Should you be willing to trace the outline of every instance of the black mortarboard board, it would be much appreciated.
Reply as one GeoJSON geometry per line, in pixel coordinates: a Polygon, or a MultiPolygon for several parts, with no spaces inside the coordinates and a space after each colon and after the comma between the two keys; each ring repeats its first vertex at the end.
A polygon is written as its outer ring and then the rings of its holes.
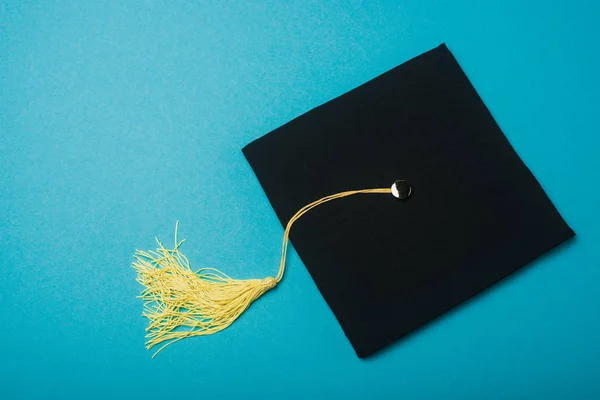
{"type": "Polygon", "coordinates": [[[313,110],[247,145],[243,151],[285,229],[279,274],[274,278],[237,280],[211,268],[193,271],[187,258],[181,252],[176,229],[174,249],[166,249],[160,241],[157,251],[137,251],[133,266],[138,272],[138,280],[146,287],[141,296],[146,302],[144,315],[150,319],[147,348],[166,342],[160,349],[186,337],[211,334],[226,328],[255,300],[282,280],[288,236],[359,356],[365,357],[406,335],[512,273],[574,235],[534,177],[515,152],[449,50],[442,45],[313,110]]]}
{"type": "Polygon", "coordinates": [[[400,178],[411,184],[412,192],[408,200],[401,202],[391,196],[356,196],[324,205],[312,211],[293,227],[290,240],[359,356],[365,357],[411,332],[514,272],[574,235],[557,211],[535,178],[513,149],[453,56],[444,44],[320,106],[247,145],[243,150],[280,221],[285,226],[294,213],[304,205],[328,194],[354,189],[387,187],[400,178]]]}

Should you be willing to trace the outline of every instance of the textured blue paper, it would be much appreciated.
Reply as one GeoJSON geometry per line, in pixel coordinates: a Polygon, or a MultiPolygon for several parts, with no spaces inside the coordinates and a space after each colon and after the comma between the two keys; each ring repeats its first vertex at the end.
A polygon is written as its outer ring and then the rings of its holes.
{"type": "Polygon", "coordinates": [[[0,399],[206,398],[335,398],[470,399],[493,398],[579,399],[600,397],[600,211],[600,139],[597,116],[600,108],[599,3],[592,1],[352,1],[344,2],[318,1],[108,1],[5,1],[0,3],[0,284],[0,399]],[[532,170],[579,237],[521,273],[375,357],[359,361],[294,251],[283,284],[260,300],[229,329],[214,336],[181,341],[153,360],[143,347],[146,322],[141,316],[140,288],[130,267],[134,248],[153,248],[155,235],[170,243],[176,219],[181,221],[180,235],[188,240],[183,249],[196,267],[217,267],[237,278],[261,277],[276,273],[282,229],[240,149],[243,145],[304,112],[441,43],[446,42],[524,161],[532,170]]]}

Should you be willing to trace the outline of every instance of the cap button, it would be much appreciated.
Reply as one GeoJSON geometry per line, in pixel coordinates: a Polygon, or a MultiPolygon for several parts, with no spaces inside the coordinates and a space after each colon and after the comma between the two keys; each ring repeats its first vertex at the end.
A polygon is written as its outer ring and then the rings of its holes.
{"type": "Polygon", "coordinates": [[[391,188],[392,194],[395,197],[400,200],[405,200],[410,196],[412,192],[412,188],[410,184],[403,180],[396,180],[393,184],[391,188]]]}

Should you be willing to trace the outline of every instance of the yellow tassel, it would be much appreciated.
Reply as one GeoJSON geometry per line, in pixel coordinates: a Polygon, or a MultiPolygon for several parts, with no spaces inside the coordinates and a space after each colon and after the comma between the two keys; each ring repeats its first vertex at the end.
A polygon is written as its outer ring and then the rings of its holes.
{"type": "Polygon", "coordinates": [[[173,249],[168,249],[156,238],[159,247],[154,251],[135,251],[133,267],[138,273],[137,281],[145,287],[140,296],[145,302],[143,315],[149,319],[146,348],[150,349],[160,343],[167,342],[154,353],[153,358],[163,349],[171,344],[188,337],[213,334],[228,327],[249,307],[251,303],[278,284],[283,279],[290,229],[294,222],[308,211],[328,201],[356,194],[379,193],[391,193],[391,189],[369,189],[343,192],[328,196],[311,203],[299,210],[288,222],[284,234],[279,272],[275,278],[236,280],[213,268],[204,268],[194,272],[191,268],[189,261],[178,249],[186,240],[178,241],[178,222],[175,229],[175,243],[173,249]]]}

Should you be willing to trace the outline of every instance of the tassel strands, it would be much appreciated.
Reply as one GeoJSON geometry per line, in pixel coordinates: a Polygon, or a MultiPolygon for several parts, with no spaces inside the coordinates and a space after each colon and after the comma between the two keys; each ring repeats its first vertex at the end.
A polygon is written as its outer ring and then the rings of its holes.
{"type": "Polygon", "coordinates": [[[145,287],[139,297],[144,301],[144,311],[142,315],[149,319],[146,347],[150,349],[157,345],[164,343],[153,355],[154,357],[167,346],[188,337],[214,334],[228,327],[257,299],[274,287],[283,279],[290,231],[293,224],[306,213],[324,203],[337,199],[357,194],[390,194],[392,189],[367,189],[343,192],[324,197],[301,208],[289,221],[284,232],[279,270],[275,278],[254,279],[240,280],[231,278],[218,270],[206,267],[196,271],[191,270],[189,259],[178,250],[186,240],[178,241],[178,222],[175,229],[175,243],[173,249],[167,249],[157,238],[158,248],[153,251],[145,251],[135,250],[133,268],[138,272],[137,281],[145,287]]]}

